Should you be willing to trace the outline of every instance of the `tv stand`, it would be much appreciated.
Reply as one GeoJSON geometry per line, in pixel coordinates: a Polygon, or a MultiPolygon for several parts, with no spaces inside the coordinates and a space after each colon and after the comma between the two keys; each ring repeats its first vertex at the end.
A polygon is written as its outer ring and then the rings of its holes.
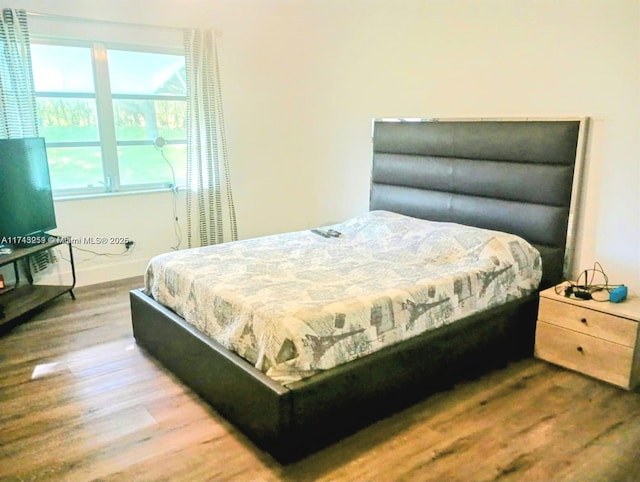
{"type": "Polygon", "coordinates": [[[13,286],[6,286],[0,290],[0,333],[11,326],[24,315],[52,300],[66,293],[70,294],[71,298],[76,299],[73,291],[76,281],[75,268],[71,241],[51,237],[45,243],[30,245],[26,247],[15,247],[8,253],[0,254],[0,267],[13,264],[15,279],[13,286]],[[68,246],[71,279],[71,284],[49,285],[35,284],[28,261],[29,256],[64,244],[68,246]],[[21,280],[19,264],[22,264],[26,280],[21,280]]]}

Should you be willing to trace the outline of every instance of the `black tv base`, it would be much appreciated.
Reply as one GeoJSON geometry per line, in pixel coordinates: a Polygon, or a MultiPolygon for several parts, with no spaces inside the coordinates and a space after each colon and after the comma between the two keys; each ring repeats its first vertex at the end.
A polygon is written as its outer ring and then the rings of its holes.
{"type": "Polygon", "coordinates": [[[76,299],[73,291],[76,281],[72,244],[62,238],[58,239],[52,237],[45,243],[35,244],[24,247],[12,247],[11,251],[0,254],[0,267],[9,265],[13,265],[14,276],[13,285],[5,285],[0,291],[0,334],[4,333],[31,312],[48,302],[66,293],[70,294],[71,298],[76,299]],[[29,256],[64,244],[68,245],[69,259],[71,270],[70,283],[57,285],[43,285],[34,283],[28,260],[29,256]],[[26,280],[21,280],[19,265],[22,264],[26,280]]]}

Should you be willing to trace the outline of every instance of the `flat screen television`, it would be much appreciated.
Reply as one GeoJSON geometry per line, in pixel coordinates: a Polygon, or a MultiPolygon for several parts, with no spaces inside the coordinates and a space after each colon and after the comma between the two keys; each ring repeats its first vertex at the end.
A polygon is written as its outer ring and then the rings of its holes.
{"type": "Polygon", "coordinates": [[[32,243],[28,238],[36,238],[44,232],[57,228],[45,141],[43,137],[10,139],[0,139],[0,246],[19,246],[32,243]]]}

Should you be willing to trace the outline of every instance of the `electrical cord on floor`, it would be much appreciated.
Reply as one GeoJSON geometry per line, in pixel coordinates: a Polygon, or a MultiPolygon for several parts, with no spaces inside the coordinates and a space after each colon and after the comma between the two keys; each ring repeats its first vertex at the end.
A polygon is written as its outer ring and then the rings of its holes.
{"type": "MultiPolygon", "coordinates": [[[[135,249],[135,244],[133,244],[129,247],[125,246],[124,251],[117,253],[102,253],[85,248],[81,248],[74,244],[73,247],[73,251],[79,251],[89,253],[94,255],[94,257],[85,259],[75,260],[76,264],[82,263],[90,260],[96,257],[113,257],[130,256],[135,249]]],[[[70,260],[66,256],[59,252],[56,254],[65,261],[70,263],[70,260]]]]}

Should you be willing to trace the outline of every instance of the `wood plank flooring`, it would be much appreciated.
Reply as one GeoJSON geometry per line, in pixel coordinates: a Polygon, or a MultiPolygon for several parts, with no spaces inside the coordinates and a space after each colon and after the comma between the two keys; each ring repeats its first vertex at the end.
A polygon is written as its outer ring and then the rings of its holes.
{"type": "Polygon", "coordinates": [[[335,481],[372,480],[640,480],[640,394],[628,392],[533,359],[524,360],[437,394],[402,412],[381,421],[297,463],[284,467],[262,452],[135,344],[130,325],[128,290],[141,285],[141,278],[76,289],[77,300],[65,296],[0,338],[0,480],[123,481],[286,480],[331,480],[335,481]]]}

